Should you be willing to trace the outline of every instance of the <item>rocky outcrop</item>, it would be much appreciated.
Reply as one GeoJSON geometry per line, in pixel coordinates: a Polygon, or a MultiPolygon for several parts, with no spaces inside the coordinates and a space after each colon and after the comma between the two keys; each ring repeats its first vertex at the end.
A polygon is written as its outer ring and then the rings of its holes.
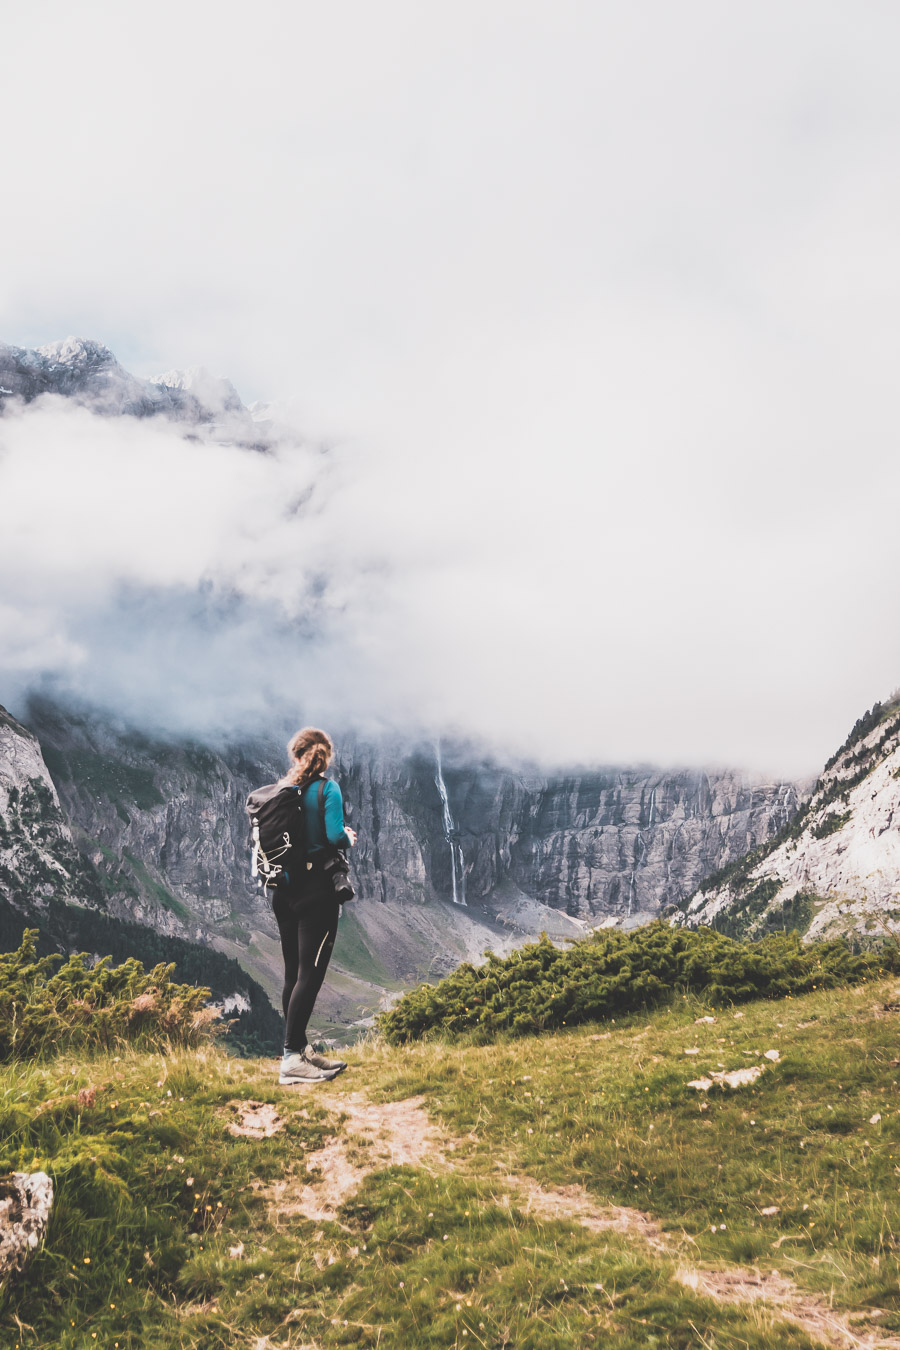
{"type": "Polygon", "coordinates": [[[837,754],[830,760],[803,809],[768,843],[747,855],[724,873],[707,878],[676,912],[672,921],[692,926],[711,925],[733,935],[759,936],[771,930],[793,928],[804,932],[809,939],[849,932],[872,938],[900,930],[900,696],[865,713],[837,754]]]}
{"type": "Polygon", "coordinates": [[[0,1284],[13,1275],[21,1273],[45,1237],[53,1202],[53,1183],[45,1171],[30,1173],[16,1172],[0,1181],[0,1284]]]}

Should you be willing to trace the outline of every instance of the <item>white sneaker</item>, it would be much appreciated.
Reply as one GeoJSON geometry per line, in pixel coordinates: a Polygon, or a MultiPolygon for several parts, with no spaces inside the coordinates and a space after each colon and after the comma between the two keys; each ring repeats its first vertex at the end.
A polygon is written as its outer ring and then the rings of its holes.
{"type": "Polygon", "coordinates": [[[348,1067],[347,1062],[339,1059],[330,1059],[319,1053],[315,1052],[313,1047],[310,1043],[303,1052],[303,1056],[306,1062],[323,1071],[333,1071],[339,1073],[348,1067]]]}
{"type": "Polygon", "coordinates": [[[292,1085],[312,1082],[327,1081],[335,1077],[338,1071],[327,1071],[319,1068],[307,1060],[302,1053],[292,1053],[284,1056],[281,1061],[279,1080],[280,1085],[292,1085]]]}

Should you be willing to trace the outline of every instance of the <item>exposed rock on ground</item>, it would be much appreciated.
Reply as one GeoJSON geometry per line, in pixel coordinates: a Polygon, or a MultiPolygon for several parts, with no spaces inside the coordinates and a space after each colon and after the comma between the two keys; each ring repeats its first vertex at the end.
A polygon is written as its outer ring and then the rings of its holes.
{"type": "Polygon", "coordinates": [[[16,1172],[0,1181],[0,1283],[11,1275],[20,1273],[45,1237],[53,1202],[53,1185],[49,1176],[43,1171],[32,1173],[16,1172]]]}
{"type": "Polygon", "coordinates": [[[689,1082],[688,1086],[697,1090],[706,1092],[716,1084],[723,1084],[733,1089],[740,1087],[751,1085],[756,1082],[763,1072],[765,1066],[754,1065],[730,1071],[713,1071],[708,1075],[689,1082]]]}

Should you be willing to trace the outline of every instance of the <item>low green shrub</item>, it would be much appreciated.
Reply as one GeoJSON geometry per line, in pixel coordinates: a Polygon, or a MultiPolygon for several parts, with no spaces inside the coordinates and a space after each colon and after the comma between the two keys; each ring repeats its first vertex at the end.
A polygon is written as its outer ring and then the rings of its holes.
{"type": "Polygon", "coordinates": [[[388,1041],[398,1045],[432,1033],[452,1037],[472,1032],[487,1040],[499,1033],[530,1034],[595,1021],[663,1005],[681,994],[700,994],[715,1007],[761,998],[778,998],[819,988],[846,985],[900,970],[900,953],[894,944],[866,953],[855,953],[843,939],[804,945],[796,933],[770,935],[755,943],[741,942],[707,928],[686,930],[657,921],[632,932],[602,930],[562,950],[544,937],[502,959],[490,952],[481,967],[464,964],[435,986],[419,985],[378,1018],[378,1027],[388,1041]]]}
{"type": "Polygon", "coordinates": [[[88,953],[75,954],[59,967],[60,955],[37,956],[37,929],[27,929],[16,951],[0,954],[0,1062],[46,1055],[62,1049],[132,1043],[148,1049],[168,1045],[195,1045],[224,1029],[215,1010],[206,1006],[210,996],[209,989],[172,983],[173,964],[159,965],[148,971],[133,957],[116,967],[107,956],[92,965],[88,953]]]}

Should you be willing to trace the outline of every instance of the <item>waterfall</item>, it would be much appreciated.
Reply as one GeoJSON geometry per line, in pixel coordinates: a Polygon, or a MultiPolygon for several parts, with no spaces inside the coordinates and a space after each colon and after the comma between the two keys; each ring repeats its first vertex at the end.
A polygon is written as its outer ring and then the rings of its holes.
{"type": "Polygon", "coordinates": [[[448,794],[442,771],[440,745],[438,741],[435,746],[436,768],[435,784],[438,790],[442,805],[444,835],[449,845],[451,855],[452,899],[455,904],[466,905],[464,859],[457,828],[451,814],[448,794]]]}

